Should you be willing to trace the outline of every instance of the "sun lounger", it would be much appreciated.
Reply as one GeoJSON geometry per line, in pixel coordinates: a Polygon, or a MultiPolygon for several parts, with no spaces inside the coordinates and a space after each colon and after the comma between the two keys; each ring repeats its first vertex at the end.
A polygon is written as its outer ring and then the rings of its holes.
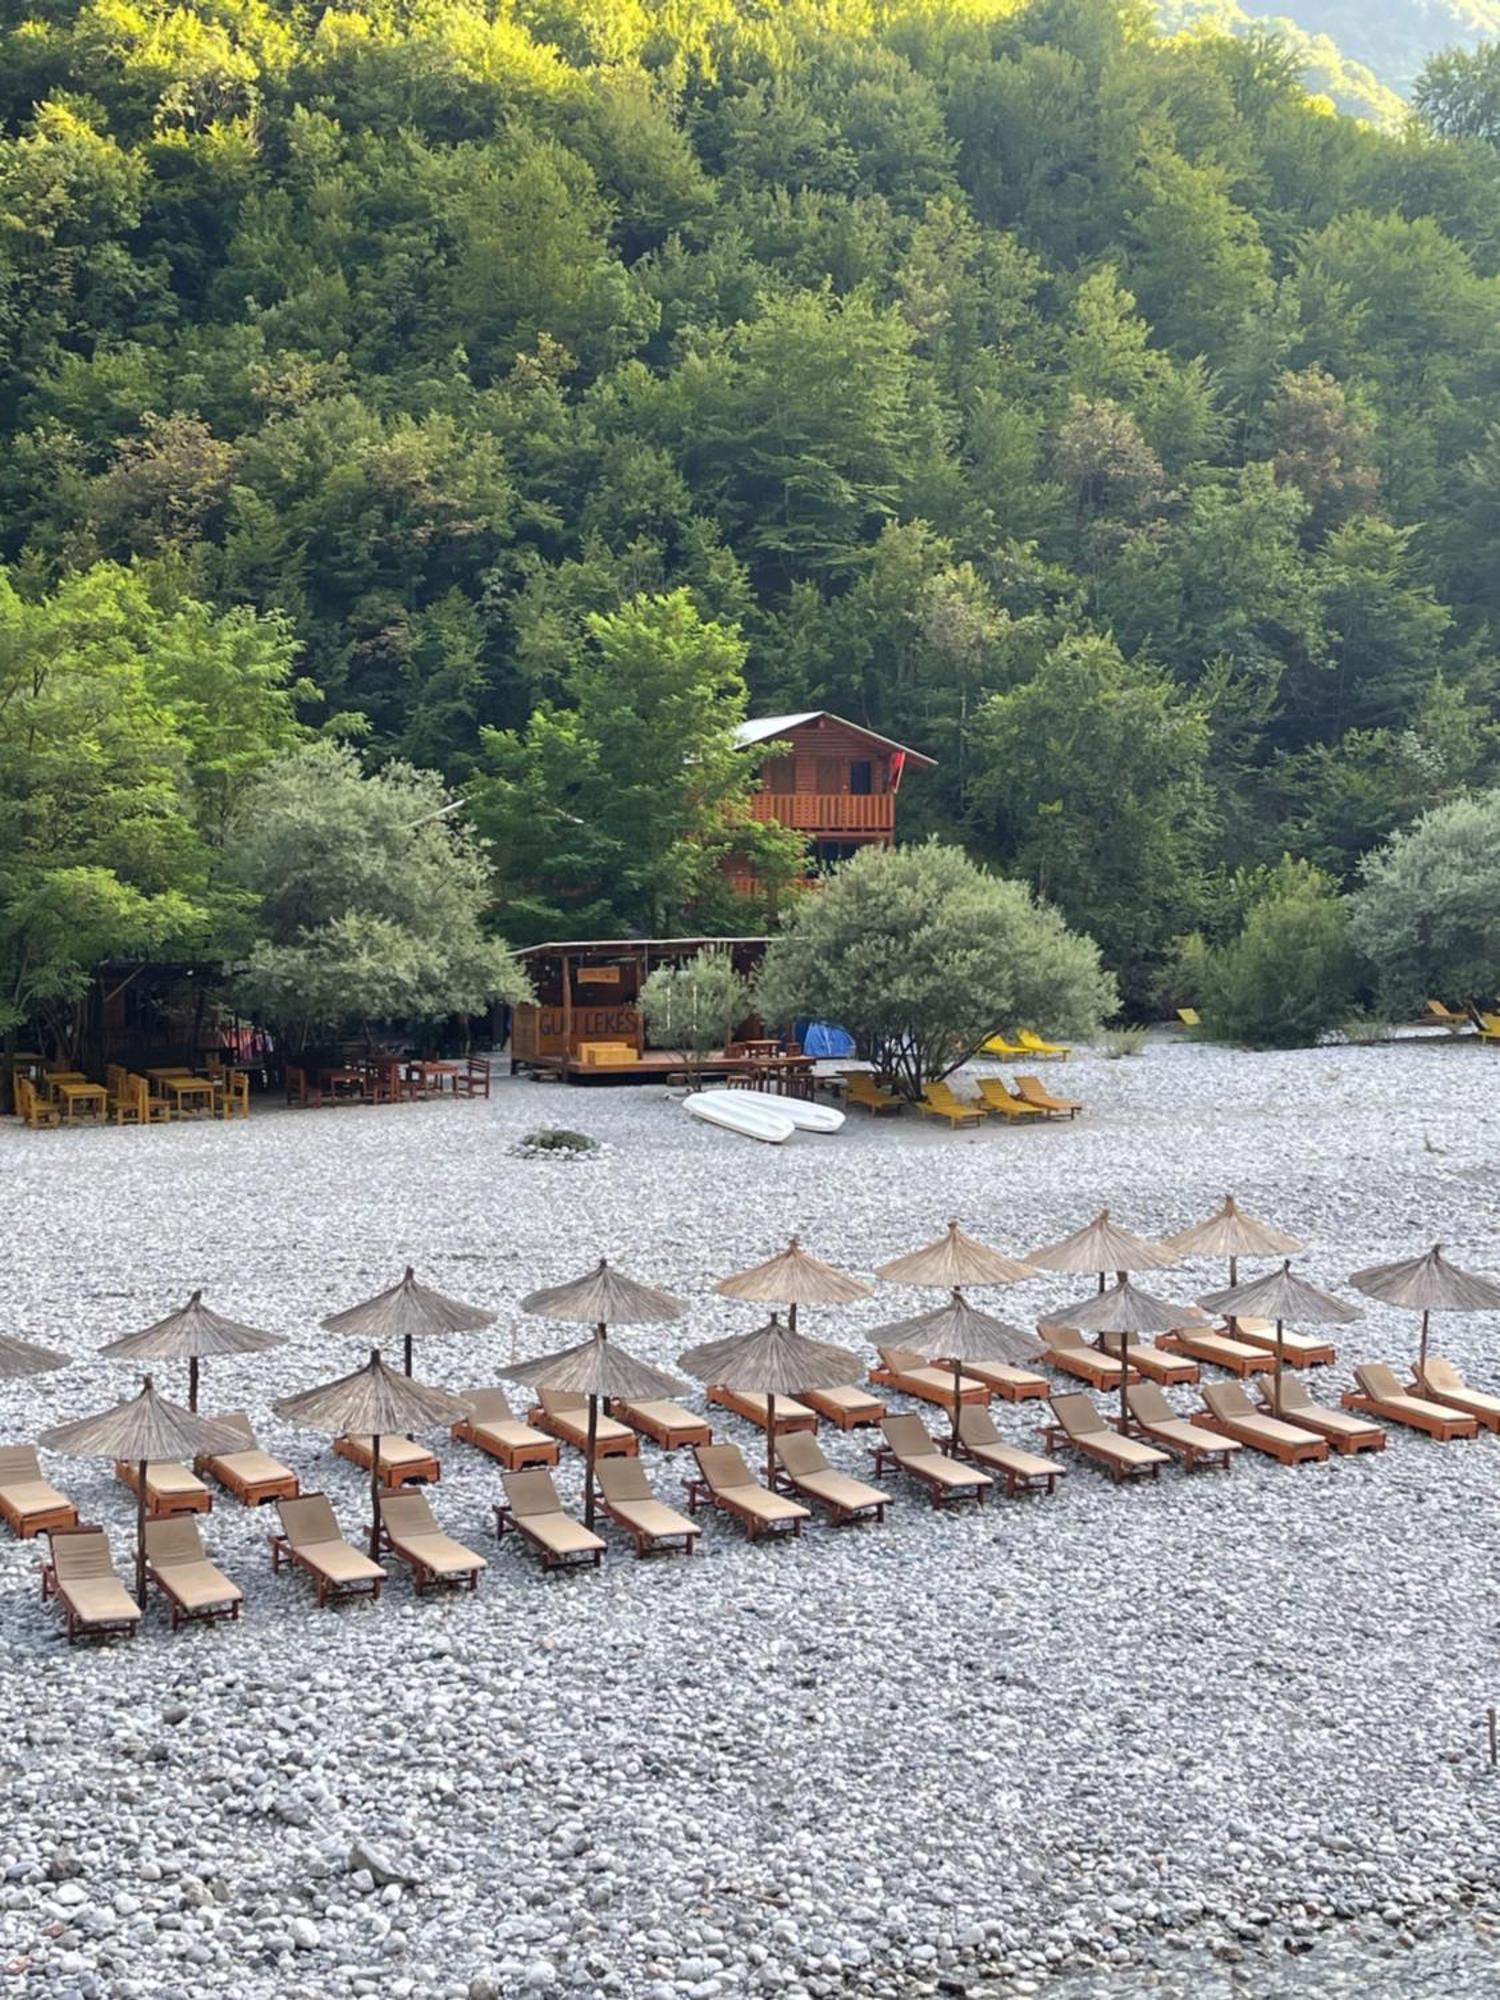
{"type": "Polygon", "coordinates": [[[273,1499],[297,1497],[300,1491],[299,1477],[288,1466],[261,1450],[247,1415],[241,1411],[215,1416],[214,1423],[233,1429],[244,1439],[244,1448],[221,1454],[203,1454],[194,1460],[194,1473],[213,1479],[244,1506],[255,1507],[273,1499]]]}
{"type": "Polygon", "coordinates": [[[1242,1448],[1238,1440],[1203,1428],[1179,1416],[1157,1385],[1143,1382],[1126,1389],[1127,1406],[1136,1426],[1145,1438],[1181,1455],[1187,1470],[1214,1469],[1232,1470],[1233,1455],[1242,1448]]]}
{"type": "Polygon", "coordinates": [[[893,1460],[902,1470],[925,1487],[934,1508],[959,1500],[973,1500],[982,1506],[993,1483],[990,1475],[974,1466],[965,1466],[942,1454],[920,1417],[913,1415],[887,1416],[882,1425],[884,1444],[875,1451],[877,1478],[883,1473],[887,1459],[893,1460]]]}
{"type": "Polygon", "coordinates": [[[1184,1327],[1156,1337],[1155,1345],[1166,1352],[1186,1354],[1199,1361],[1219,1367],[1243,1379],[1255,1374],[1272,1372],[1275,1358],[1263,1350],[1213,1329],[1193,1327],[1184,1327]]]}
{"type": "Polygon", "coordinates": [[[1500,1043],[1500,1014],[1470,1007],[1470,1016],[1478,1032],[1481,1043],[1500,1043]]]}
{"type": "Polygon", "coordinates": [[[988,1037],[982,1045],[981,1053],[1003,1059],[1027,1056],[1028,1051],[1020,1042],[1012,1043],[1000,1032],[988,1037]]]}
{"type": "Polygon", "coordinates": [[[607,1517],[631,1536],[637,1556],[678,1551],[691,1556],[701,1530],[693,1520],[656,1499],[640,1460],[617,1457],[599,1461],[595,1471],[607,1517]]]}
{"type": "Polygon", "coordinates": [[[28,1445],[0,1446],[0,1516],[15,1536],[23,1540],[45,1531],[70,1528],[77,1524],[77,1508],[43,1477],[35,1447],[28,1445]]]}
{"type": "Polygon", "coordinates": [[[239,1618],[244,1593],[207,1556],[196,1519],[189,1515],[148,1520],[144,1533],[148,1575],[165,1597],[170,1608],[172,1629],[176,1631],[181,1623],[239,1618]]]}
{"type": "Polygon", "coordinates": [[[958,1428],[958,1453],[1003,1480],[1008,1499],[1036,1491],[1055,1492],[1057,1478],[1065,1476],[1067,1469],[1052,1460],[1006,1443],[998,1431],[988,1409],[969,1405],[960,1408],[958,1428]]]}
{"type": "Polygon", "coordinates": [[[1286,1465],[1327,1459],[1330,1444],[1327,1437],[1256,1409],[1239,1383],[1210,1383],[1203,1388],[1205,1408],[1194,1420],[1286,1465]]]}
{"type": "Polygon", "coordinates": [[[305,1494],[293,1499],[283,1499],[277,1502],[282,1534],[271,1537],[272,1570],[276,1575],[285,1561],[305,1571],[315,1583],[318,1608],[324,1608],[332,1597],[367,1594],[378,1600],[386,1575],[385,1570],[344,1538],[330,1502],[324,1494],[305,1494]]]}
{"type": "Polygon", "coordinates": [[[1047,1041],[1030,1030],[1022,1028],[1016,1036],[1022,1052],[1037,1059],[1066,1060],[1071,1052],[1070,1046],[1047,1041]]]}
{"type": "Polygon", "coordinates": [[[1201,1017],[1197,1009],[1190,1007],[1176,1009],[1178,1018],[1184,1027],[1194,1030],[1201,1026],[1201,1017]]]}
{"type": "Polygon", "coordinates": [[[1044,1115],[1041,1109],[1009,1091],[1001,1078],[980,1078],[977,1083],[982,1107],[986,1113],[1006,1119],[1038,1122],[1044,1115]]]}
{"type": "Polygon", "coordinates": [[[1346,1391],[1341,1399],[1343,1406],[1417,1429],[1442,1442],[1476,1436],[1478,1425],[1475,1416],[1404,1390],[1395,1371],[1383,1363],[1356,1367],[1355,1374],[1359,1389],[1346,1391]]]}
{"type": "Polygon", "coordinates": [[[1428,999],[1426,1003],[1426,1011],[1428,1015],[1453,1031],[1465,1029],[1471,1025],[1469,1018],[1465,1013],[1452,1011],[1438,999],[1428,999]]]}
{"type": "Polygon", "coordinates": [[[626,1401],[617,1399],[612,1404],[612,1410],[620,1420],[667,1451],[712,1442],[712,1428],[704,1419],[669,1400],[626,1401]]]}
{"type": "Polygon", "coordinates": [[[1388,1434],[1377,1424],[1343,1409],[1332,1409],[1316,1402],[1298,1379],[1284,1375],[1281,1382],[1279,1413],[1274,1407],[1275,1384],[1262,1379],[1257,1387],[1269,1414],[1279,1414],[1287,1421],[1326,1438],[1333,1450],[1345,1456],[1364,1450],[1384,1450],[1388,1434]]]}
{"type": "Polygon", "coordinates": [[[831,1466],[816,1438],[805,1433],[793,1433],[778,1444],[777,1455],[783,1477],[801,1498],[825,1507],[834,1526],[844,1525],[873,1515],[877,1522],[883,1522],[888,1496],[878,1488],[844,1474],[831,1466]]]}
{"type": "Polygon", "coordinates": [[[872,1116],[897,1114],[903,1109],[903,1100],[877,1084],[867,1071],[844,1071],[845,1102],[865,1108],[872,1116]]]}
{"type": "Polygon", "coordinates": [[[1081,1101],[1062,1099],[1049,1092],[1039,1078],[1026,1074],[1017,1073],[1015,1077],[1016,1094],[1025,1102],[1033,1105],[1046,1116],[1075,1118],[1084,1107],[1081,1101]]]}
{"type": "MultiPolygon", "coordinates": [[[[539,1402],[529,1413],[529,1423],[580,1450],[586,1450],[588,1438],[588,1398],[583,1394],[542,1389],[538,1392],[539,1402]]],[[[618,1455],[635,1456],[639,1448],[638,1438],[630,1428],[601,1411],[597,1415],[595,1431],[595,1458],[618,1455]]]]}
{"type": "Polygon", "coordinates": [[[1414,1370],[1410,1393],[1474,1417],[1480,1426],[1492,1432],[1500,1432],[1500,1397],[1470,1388],[1457,1368],[1450,1361],[1428,1354],[1424,1374],[1419,1377],[1414,1370]]]}
{"type": "MultiPolygon", "coordinates": [[[[1299,1333],[1284,1327],[1282,1337],[1283,1367],[1308,1368],[1335,1364],[1338,1350],[1330,1340],[1299,1333]]],[[[1247,1318],[1234,1321],[1235,1332],[1229,1336],[1274,1356],[1276,1349],[1274,1321],[1256,1318],[1247,1318]]]]}
{"type": "Polygon", "coordinates": [[[417,1594],[423,1594],[428,1587],[446,1583],[461,1585],[473,1592],[488,1560],[443,1533],[425,1494],[400,1490],[386,1490],[378,1495],[381,1547],[408,1565],[417,1594]]]}
{"type": "Polygon", "coordinates": [[[335,1455],[354,1463],[367,1472],[375,1470],[382,1486],[396,1488],[406,1484],[437,1483],[441,1476],[440,1462],[431,1450],[400,1434],[380,1435],[378,1468],[372,1466],[373,1438],[366,1434],[347,1434],[335,1438],[333,1448],[335,1455]]]}
{"type": "Polygon", "coordinates": [[[983,1124],[986,1114],[983,1106],[960,1100],[949,1086],[944,1082],[925,1085],[922,1098],[916,1107],[922,1115],[944,1119],[951,1128],[983,1124]]]}
{"type": "Polygon", "coordinates": [[[495,1509],[497,1538],[502,1539],[510,1526],[533,1544],[545,1570],[589,1564],[597,1568],[607,1547],[602,1538],[563,1510],[549,1469],[533,1468],[501,1475],[507,1500],[495,1509]]]}
{"type": "Polygon", "coordinates": [[[1067,1446],[1100,1463],[1116,1482],[1142,1477],[1158,1478],[1161,1466],[1171,1462],[1168,1453],[1134,1438],[1124,1436],[1109,1426],[1091,1398],[1081,1392],[1066,1392],[1052,1396],[1051,1408],[1056,1421],[1043,1433],[1048,1450],[1067,1446]]]}
{"type": "Polygon", "coordinates": [[[845,1385],[821,1390],[804,1392],[800,1400],[817,1414],[844,1432],[862,1426],[877,1425],[885,1414],[886,1404],[858,1385],[845,1385]]]}
{"type": "MultiPolygon", "coordinates": [[[[706,1401],[737,1414],[764,1432],[768,1423],[769,1397],[763,1393],[730,1390],[720,1385],[711,1385],[706,1390],[706,1401]]],[[[818,1412],[805,1404],[788,1396],[777,1395],[775,1405],[775,1429],[778,1436],[789,1432],[817,1430],[818,1412]]]]}
{"type": "Polygon", "coordinates": [[[69,1645],[80,1639],[115,1635],[134,1636],[143,1613],[114,1570],[105,1530],[91,1525],[49,1529],[49,1557],[41,1572],[42,1601],[55,1596],[65,1616],[69,1645]]]}
{"type": "Polygon", "coordinates": [[[451,1427],[452,1438],[470,1444],[498,1460],[505,1469],[515,1471],[533,1465],[556,1466],[561,1455],[558,1440],[515,1418],[504,1388],[483,1385],[460,1392],[471,1413],[451,1427]]]}
{"type": "MultiPolygon", "coordinates": [[[[1028,1369],[993,1361],[978,1362],[966,1360],[962,1366],[967,1377],[980,1383],[995,1395],[1010,1403],[1018,1403],[1030,1400],[1044,1400],[1051,1391],[1048,1379],[1028,1369]]],[[[948,1379],[951,1389],[951,1373],[948,1379]]]]}
{"type": "MultiPolygon", "coordinates": [[[[951,1414],[954,1396],[953,1371],[929,1365],[920,1356],[899,1348],[879,1347],[880,1364],[870,1370],[870,1380],[877,1385],[894,1389],[918,1399],[933,1403],[951,1414]]],[[[985,1383],[972,1376],[960,1374],[958,1389],[960,1403],[988,1404],[992,1392],[985,1383]]]]}
{"type": "MultiPolygon", "coordinates": [[[[1128,1342],[1123,1349],[1124,1359],[1142,1378],[1161,1385],[1192,1385],[1200,1381],[1200,1365],[1189,1356],[1169,1353],[1152,1343],[1128,1342]]],[[[1111,1339],[1108,1345],[1117,1359],[1120,1351],[1115,1339],[1111,1339]]]]}
{"type": "Polygon", "coordinates": [[[789,1532],[800,1537],[802,1523],[811,1517],[808,1509],[780,1494],[773,1493],[754,1479],[737,1445],[721,1444],[694,1448],[701,1479],[690,1483],[690,1497],[694,1505],[700,1492],[738,1521],[751,1541],[769,1533],[789,1532]]]}
{"type": "MultiPolygon", "coordinates": [[[[188,1466],[174,1461],[151,1461],[146,1468],[146,1502],[148,1515],[156,1518],[178,1514],[208,1513],[212,1507],[212,1493],[188,1466]]],[[[137,1462],[121,1460],[115,1463],[115,1476],[134,1493],[138,1491],[139,1469],[137,1462]]]]}
{"type": "Polygon", "coordinates": [[[1080,1331],[1051,1325],[1039,1322],[1038,1330],[1047,1350],[1043,1357],[1048,1365],[1084,1381],[1096,1389],[1119,1389],[1122,1369],[1127,1369],[1126,1382],[1138,1380],[1135,1370],[1117,1356],[1104,1353],[1092,1347],[1080,1331]]]}

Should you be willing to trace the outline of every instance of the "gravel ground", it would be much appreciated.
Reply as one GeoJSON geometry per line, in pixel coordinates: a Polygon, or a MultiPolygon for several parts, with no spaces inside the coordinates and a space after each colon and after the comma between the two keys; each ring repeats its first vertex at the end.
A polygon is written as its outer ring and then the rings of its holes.
{"type": "MultiPolygon", "coordinates": [[[[317,1613],[302,1578],[269,1575],[266,1518],[217,1499],[205,1539],[248,1594],[240,1626],[170,1635],[159,1607],[135,1644],[68,1650],[36,1591],[36,1545],[0,1542],[0,1680],[12,1725],[0,1756],[0,1968],[21,1994],[178,1996],[623,1994],[630,2000],[957,1992],[1067,1996],[1494,1993],[1500,1868],[1483,1718],[1496,1693],[1493,1551],[1498,1440],[1442,1446],[1395,1433],[1385,1454],[1287,1470],[1245,1452],[1231,1480],[1182,1476],[1122,1491],[1080,1466],[1054,1497],[942,1515],[900,1487],[887,1522],[754,1549],[716,1516],[694,1561],[636,1562],[616,1538],[601,1572],[549,1578],[488,1527],[498,1469],[446,1440],[435,1504],[447,1527],[492,1558],[477,1598],[419,1602],[401,1575],[380,1602],[317,1613]]],[[[1053,1074],[1089,1107],[1078,1124],[957,1134],[907,1118],[769,1149],[691,1123],[662,1092],[504,1084],[490,1103],[259,1113],[246,1125],[3,1135],[8,1330],[80,1356],[69,1373],[0,1387],[0,1440],[18,1440],[128,1392],[134,1378],[93,1350],[204,1289],[211,1305],[292,1338],[276,1354],[205,1364],[205,1407],[239,1407],[356,1531],[363,1481],[316,1437],[270,1419],[270,1398],[355,1365],[360,1350],[316,1331],[318,1318],[389,1283],[409,1258],[430,1283],[500,1311],[494,1330],[428,1346],[418,1372],[457,1387],[562,1340],[514,1311],[524,1291],[572,1276],[601,1253],[691,1299],[688,1321],[630,1335],[634,1350],[667,1364],[689,1343],[755,1323],[709,1286],[801,1232],[810,1247],[857,1271],[935,1236],[949,1216],[1016,1253],[1075,1228],[1104,1203],[1142,1232],[1180,1230],[1233,1190],[1247,1208],[1306,1236],[1305,1274],[1337,1288],[1356,1267],[1444,1242],[1459,1263],[1500,1271],[1495,1192],[1500,1060],[1470,1043],[1253,1056],[1160,1040],[1136,1061],[1083,1057],[1053,1074]],[[526,1129],[563,1120],[608,1142],[589,1160],[517,1159],[507,1150],[526,1129]]],[[[1357,1359],[1410,1357],[1412,1322],[1373,1304],[1313,1387],[1334,1400],[1357,1359]]],[[[50,1459],[47,1470],[128,1555],[131,1501],[102,1465],[50,1459]]],[[[803,1324],[842,1340],[938,1299],[883,1286],[877,1299],[803,1324]]],[[[1497,1328],[1480,1317],[1439,1326],[1436,1347],[1493,1385],[1497,1328]]],[[[998,1309],[1020,1318],[1065,1302],[1076,1281],[1053,1278],[1010,1293],[998,1309]]],[[[1224,1278],[1199,1265],[1151,1282],[1187,1298],[1224,1278]]],[[[647,1470],[672,1500],[684,1467],[646,1446],[647,1470]]],[[[823,1440],[837,1463],[865,1470],[865,1434],[823,1440]]],[[[995,1407],[1003,1430],[1033,1438],[1039,1406],[995,1407]]]]}

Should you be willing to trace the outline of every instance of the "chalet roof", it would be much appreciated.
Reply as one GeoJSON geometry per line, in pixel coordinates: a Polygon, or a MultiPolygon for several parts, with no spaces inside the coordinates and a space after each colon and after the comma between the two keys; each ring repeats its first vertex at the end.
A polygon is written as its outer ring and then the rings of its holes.
{"type": "Polygon", "coordinates": [[[742,937],[680,937],[657,939],[567,939],[544,942],[516,950],[512,955],[521,959],[562,953],[607,952],[625,956],[651,951],[665,952],[714,947],[765,947],[770,941],[766,935],[742,937]]]}
{"type": "Polygon", "coordinates": [[[835,723],[885,750],[902,753],[915,764],[925,768],[934,768],[936,760],[830,711],[818,710],[747,720],[735,728],[736,747],[747,748],[759,743],[778,740],[807,725],[824,720],[835,723]]]}

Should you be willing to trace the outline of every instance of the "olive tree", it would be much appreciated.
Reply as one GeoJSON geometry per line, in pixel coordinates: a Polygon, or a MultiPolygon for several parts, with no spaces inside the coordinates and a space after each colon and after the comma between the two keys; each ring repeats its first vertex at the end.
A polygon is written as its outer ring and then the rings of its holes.
{"type": "Polygon", "coordinates": [[[728,950],[714,947],[700,952],[683,966],[659,966],[648,977],[640,990],[639,1005],[650,1038],[654,1046],[682,1051],[690,1074],[711,1051],[721,1049],[750,1009],[748,985],[734,967],[728,950]]]}
{"type": "Polygon", "coordinates": [[[1364,860],[1361,885],[1351,898],[1351,933],[1355,945],[1377,970],[1384,1003],[1402,1010],[1433,994],[1450,1000],[1489,1002],[1500,989],[1500,788],[1437,806],[1364,860]]]}
{"type": "Polygon", "coordinates": [[[866,848],[799,904],[785,931],[768,950],[755,998],[766,1019],[784,1022],[803,1015],[838,1023],[853,1036],[860,1054],[910,1100],[968,1060],[997,1027],[1020,1020],[1067,1035],[1089,1036],[1116,1003],[1116,987],[1091,940],[1069,930],[1059,915],[1021,883],[986,873],[957,848],[933,841],[904,849],[866,848]]]}

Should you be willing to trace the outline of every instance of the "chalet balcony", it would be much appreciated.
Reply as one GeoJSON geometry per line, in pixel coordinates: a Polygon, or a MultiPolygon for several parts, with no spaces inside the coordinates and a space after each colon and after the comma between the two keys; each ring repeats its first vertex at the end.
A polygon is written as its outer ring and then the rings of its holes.
{"type": "Polygon", "coordinates": [[[880,794],[759,792],[751,798],[751,815],[758,821],[774,821],[793,830],[834,835],[891,834],[894,829],[896,794],[880,794]]]}

